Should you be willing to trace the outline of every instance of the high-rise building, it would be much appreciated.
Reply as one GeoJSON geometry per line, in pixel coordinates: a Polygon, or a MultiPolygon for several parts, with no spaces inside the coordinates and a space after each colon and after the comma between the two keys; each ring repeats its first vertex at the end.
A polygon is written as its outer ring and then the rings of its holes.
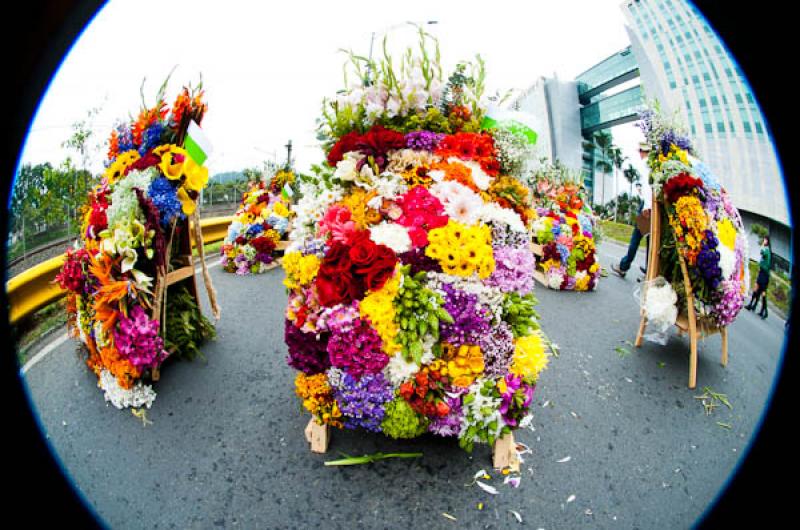
{"type": "Polygon", "coordinates": [[[657,99],[664,111],[677,114],[686,127],[700,158],[709,166],[732,197],[747,226],[756,221],[769,227],[774,251],[780,259],[791,256],[788,202],[775,149],[763,115],[743,73],[720,39],[695,6],[684,0],[626,0],[621,4],[646,99],[657,99]]]}

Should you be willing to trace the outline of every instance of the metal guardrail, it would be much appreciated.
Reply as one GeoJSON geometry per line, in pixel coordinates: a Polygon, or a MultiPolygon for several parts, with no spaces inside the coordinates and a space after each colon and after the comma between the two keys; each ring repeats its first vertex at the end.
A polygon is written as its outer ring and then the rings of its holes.
{"type": "MultiPolygon", "coordinates": [[[[10,305],[9,312],[9,320],[12,325],[48,304],[66,295],[66,291],[62,290],[58,284],[54,282],[55,277],[63,264],[65,257],[62,255],[46,261],[28,269],[10,279],[6,284],[6,290],[10,305]]],[[[203,219],[200,222],[204,243],[210,243],[223,240],[226,236],[229,224],[233,221],[233,215],[203,219]]],[[[194,238],[190,239],[194,246],[194,238]]]]}

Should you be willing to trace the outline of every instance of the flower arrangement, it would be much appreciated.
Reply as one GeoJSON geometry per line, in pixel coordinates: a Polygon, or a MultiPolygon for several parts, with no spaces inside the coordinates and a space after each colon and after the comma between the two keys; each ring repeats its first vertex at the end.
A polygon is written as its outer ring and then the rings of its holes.
{"type": "MultiPolygon", "coordinates": [[[[529,190],[505,169],[518,151],[503,158],[495,141],[496,128],[481,129],[483,64],[463,64],[445,81],[438,63],[426,49],[432,38],[421,32],[420,54],[404,53],[400,71],[394,70],[389,57],[365,70],[355,57],[351,58],[359,79],[375,71],[369,85],[346,88],[334,101],[326,101],[322,129],[326,142],[326,162],[314,168],[314,178],[299,178],[295,222],[283,263],[289,293],[285,329],[289,365],[298,370],[297,393],[318,423],[346,429],[361,428],[396,438],[412,438],[426,432],[458,439],[462,448],[471,451],[476,442],[490,443],[514,429],[529,413],[535,386],[548,361],[547,347],[534,310],[530,225],[534,217],[529,190]]],[[[520,144],[505,137],[505,145],[520,144]]]]}
{"type": "Polygon", "coordinates": [[[578,183],[579,176],[571,174],[568,170],[559,164],[543,164],[533,175],[531,182],[538,217],[533,223],[534,241],[542,246],[542,254],[537,264],[537,268],[543,275],[547,286],[553,289],[562,290],[588,291],[596,288],[600,273],[600,267],[596,257],[595,233],[596,225],[595,217],[584,196],[582,187],[578,183]]]}
{"type": "Polygon", "coordinates": [[[664,205],[661,261],[660,269],[677,294],[676,305],[680,311],[686,311],[687,304],[679,258],[684,260],[692,286],[695,309],[700,318],[709,318],[717,326],[726,326],[733,322],[742,306],[749,279],[747,264],[748,244],[742,220],[729,195],[709,169],[697,157],[689,138],[676,122],[663,115],[656,105],[641,112],[638,124],[651,148],[648,160],[650,180],[658,201],[664,205]]]}
{"type": "MultiPolygon", "coordinates": [[[[170,109],[164,99],[166,86],[164,82],[153,107],[143,108],[133,123],[120,123],[111,133],[106,169],[99,183],[93,188],[83,209],[80,247],[67,250],[65,262],[56,280],[67,293],[68,322],[72,336],[79,337],[88,352],[87,366],[98,376],[98,386],[104,390],[106,399],[119,408],[130,406],[151,406],[156,394],[144,381],[171,355],[184,355],[184,340],[164,338],[166,324],[154,309],[160,306],[158,279],[166,274],[173,252],[167,253],[172,237],[189,237],[175,229],[176,222],[195,213],[197,197],[208,181],[208,171],[182,146],[190,122],[200,123],[206,111],[202,87],[184,87],[170,109]]],[[[194,305],[181,310],[182,315],[201,326],[195,342],[213,336],[214,328],[194,305]]]]}
{"type": "Polygon", "coordinates": [[[287,184],[293,182],[293,174],[281,169],[267,186],[262,180],[254,184],[243,194],[241,203],[236,212],[220,251],[223,270],[241,275],[264,273],[275,260],[279,243],[287,239],[291,217],[291,203],[288,197],[283,196],[281,192],[287,184]],[[277,189],[277,193],[272,190],[277,189]]]}

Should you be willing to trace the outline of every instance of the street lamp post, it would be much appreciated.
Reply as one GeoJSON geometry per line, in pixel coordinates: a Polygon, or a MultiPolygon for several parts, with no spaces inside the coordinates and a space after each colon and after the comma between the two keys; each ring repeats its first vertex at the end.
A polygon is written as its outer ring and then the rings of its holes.
{"type": "MultiPolygon", "coordinates": [[[[406,23],[401,23],[390,26],[378,32],[373,31],[371,35],[368,59],[367,71],[367,75],[363,83],[364,87],[372,85],[372,72],[373,74],[372,59],[374,41],[376,34],[385,34],[395,29],[409,24],[413,24],[413,22],[404,22],[406,23]]],[[[430,21],[427,21],[419,25],[434,25],[439,23],[435,19],[430,21]]]]}

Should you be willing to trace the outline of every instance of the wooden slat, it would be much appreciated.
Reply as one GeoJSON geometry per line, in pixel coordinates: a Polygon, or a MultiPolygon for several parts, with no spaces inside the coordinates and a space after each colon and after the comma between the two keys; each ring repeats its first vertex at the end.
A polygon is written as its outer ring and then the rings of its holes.
{"type": "Polygon", "coordinates": [[[166,281],[166,286],[172,285],[180,281],[190,277],[194,275],[194,268],[191,266],[184,266],[171,272],[167,274],[166,281]]]}

